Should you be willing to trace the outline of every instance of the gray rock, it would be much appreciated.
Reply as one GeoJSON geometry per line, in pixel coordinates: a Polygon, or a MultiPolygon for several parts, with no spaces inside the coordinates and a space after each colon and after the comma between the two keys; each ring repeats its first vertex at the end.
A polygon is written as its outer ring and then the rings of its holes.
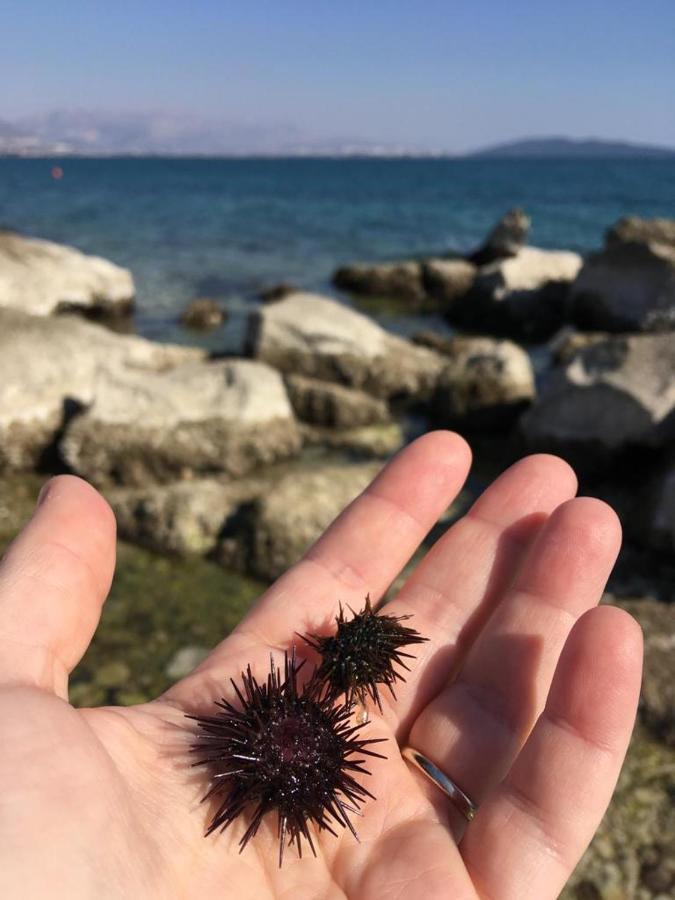
{"type": "Polygon", "coordinates": [[[675,748],[675,605],[651,599],[613,601],[636,618],[642,629],[644,637],[644,664],[642,690],[640,700],[640,717],[647,727],[661,740],[675,748]]]}
{"type": "Polygon", "coordinates": [[[209,298],[198,298],[191,301],[183,312],[180,318],[180,322],[184,327],[195,330],[208,331],[212,330],[220,326],[226,320],[226,312],[218,302],[209,298]]]}
{"type": "Polygon", "coordinates": [[[501,259],[513,256],[521,250],[526,243],[531,223],[529,218],[521,208],[512,208],[497,223],[487,237],[482,246],[468,258],[479,267],[501,259]]]}
{"type": "Polygon", "coordinates": [[[567,365],[582,349],[607,340],[608,334],[604,332],[580,332],[566,328],[550,343],[554,362],[560,365],[567,365]]]}
{"type": "Polygon", "coordinates": [[[199,473],[221,472],[236,478],[258,466],[294,455],[300,448],[300,436],[281,377],[266,365],[246,360],[229,361],[188,363],[164,373],[118,373],[102,370],[96,382],[93,401],[85,412],[70,423],[60,443],[61,453],[72,469],[97,483],[113,482],[132,485],[169,481],[199,473]]]}
{"type": "Polygon", "coordinates": [[[425,295],[422,274],[422,267],[417,260],[382,263],[364,263],[347,265],[339,268],[334,274],[333,281],[336,286],[352,293],[376,297],[389,297],[405,299],[416,303],[423,302],[425,295]]]}
{"type": "Polygon", "coordinates": [[[533,447],[552,449],[575,455],[577,461],[606,460],[610,454],[632,446],[660,446],[672,439],[675,428],[675,342],[667,335],[635,335],[612,337],[581,350],[567,365],[555,370],[536,402],[519,422],[527,443],[533,447]]]}
{"type": "Polygon", "coordinates": [[[648,244],[655,243],[668,245],[675,248],[675,219],[667,219],[663,218],[647,219],[636,217],[624,217],[608,230],[606,237],[606,246],[611,247],[617,244],[634,243],[644,243],[648,244]]]}
{"type": "Polygon", "coordinates": [[[456,337],[446,341],[445,346],[448,362],[439,380],[433,405],[436,420],[442,427],[455,426],[484,429],[500,428],[512,423],[532,401],[535,395],[534,373],[528,354],[520,347],[509,341],[498,341],[490,338],[456,337]]]}
{"type": "Polygon", "coordinates": [[[352,428],[389,422],[391,417],[386,402],[359,390],[340,385],[295,374],[288,374],[285,379],[288,394],[296,415],[300,420],[316,425],[331,428],[352,428]]]}
{"type": "Polygon", "coordinates": [[[675,244],[659,243],[652,241],[627,242],[612,240],[604,250],[588,257],[572,288],[572,318],[581,329],[625,332],[670,330],[675,328],[675,244]]]}
{"type": "Polygon", "coordinates": [[[86,255],[74,248],[42,240],[24,237],[9,231],[0,231],[0,307],[11,308],[35,315],[46,315],[63,311],[79,311],[104,316],[129,313],[133,305],[134,285],[130,272],[100,257],[86,255]]]}
{"type": "Polygon", "coordinates": [[[248,479],[241,479],[227,483],[208,478],[165,485],[155,485],[138,488],[118,488],[107,492],[106,496],[115,513],[120,538],[162,553],[183,556],[208,555],[216,548],[220,534],[228,520],[242,503],[251,500],[263,488],[248,479]]]}
{"type": "Polygon", "coordinates": [[[675,786],[675,754],[672,748],[655,742],[644,728],[637,726],[613,798],[596,835],[561,895],[561,900],[660,900],[673,896],[675,883],[672,861],[675,857],[675,806],[671,800],[675,786]]]}
{"type": "Polygon", "coordinates": [[[634,489],[626,506],[630,509],[630,516],[626,524],[626,531],[635,542],[654,550],[671,553],[675,547],[675,462],[671,460],[657,468],[637,494],[634,489]]]}
{"type": "Polygon", "coordinates": [[[296,286],[288,282],[281,282],[260,292],[259,299],[264,303],[272,303],[284,298],[290,294],[295,293],[299,290],[296,286]]]}
{"type": "Polygon", "coordinates": [[[469,292],[473,285],[476,274],[476,266],[469,262],[461,259],[428,259],[423,262],[422,274],[425,291],[432,298],[437,301],[440,307],[445,310],[469,292]]]}
{"type": "Polygon", "coordinates": [[[74,316],[62,316],[48,319],[3,308],[0,312],[0,468],[33,468],[51,444],[72,411],[93,401],[97,373],[102,365],[118,373],[131,372],[139,382],[154,373],[164,372],[181,363],[204,358],[205,354],[199,349],[158,344],[133,336],[119,335],[74,316]]]}
{"type": "Polygon", "coordinates": [[[443,366],[443,360],[434,352],[387,332],[371,319],[331,299],[308,293],[296,293],[255,312],[250,321],[249,344],[252,355],[285,373],[296,373],[317,379],[345,384],[382,398],[395,396],[414,397],[429,397],[443,366]]]}
{"type": "Polygon", "coordinates": [[[448,309],[447,315],[452,323],[480,332],[509,336],[519,339],[539,341],[547,339],[561,327],[566,319],[568,290],[583,262],[578,254],[567,251],[525,247],[511,257],[494,262],[479,269],[470,293],[448,309]]]}
{"type": "Polygon", "coordinates": [[[253,525],[253,541],[249,562],[253,574],[268,579],[275,579],[298,560],[336,517],[370,482],[380,468],[379,464],[363,464],[323,466],[287,474],[258,500],[253,525]]]}
{"type": "Polygon", "coordinates": [[[309,446],[318,446],[346,452],[361,457],[385,458],[398,451],[403,445],[405,438],[402,426],[397,422],[382,423],[352,428],[338,429],[302,424],[301,431],[304,443],[309,446]]]}

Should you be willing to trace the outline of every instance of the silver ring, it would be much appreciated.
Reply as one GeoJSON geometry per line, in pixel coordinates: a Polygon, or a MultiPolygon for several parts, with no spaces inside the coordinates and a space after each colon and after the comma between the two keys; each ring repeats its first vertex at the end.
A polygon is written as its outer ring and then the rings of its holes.
{"type": "Polygon", "coordinates": [[[410,747],[404,747],[401,751],[401,755],[445,793],[450,799],[458,811],[470,822],[474,817],[479,807],[444,773],[432,762],[420,752],[410,747]]]}

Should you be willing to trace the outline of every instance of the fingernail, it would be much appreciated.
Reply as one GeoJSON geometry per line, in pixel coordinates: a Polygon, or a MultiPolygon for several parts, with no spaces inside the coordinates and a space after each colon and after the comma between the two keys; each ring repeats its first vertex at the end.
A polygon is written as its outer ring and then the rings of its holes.
{"type": "Polygon", "coordinates": [[[39,493],[36,506],[41,506],[45,501],[50,494],[52,485],[52,481],[50,480],[43,485],[39,493]]]}

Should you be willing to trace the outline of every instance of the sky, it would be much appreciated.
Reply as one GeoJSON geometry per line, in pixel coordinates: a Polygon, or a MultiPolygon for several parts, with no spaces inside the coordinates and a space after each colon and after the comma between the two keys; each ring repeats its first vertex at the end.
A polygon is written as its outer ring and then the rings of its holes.
{"type": "Polygon", "coordinates": [[[558,135],[620,139],[675,147],[675,0],[556,0],[419,0],[415,3],[391,0],[243,0],[237,3],[226,0],[50,0],[0,0],[0,86],[0,119],[14,121],[55,112],[90,112],[110,118],[164,114],[167,129],[184,117],[194,123],[217,122],[233,130],[314,140],[353,139],[457,152],[528,135],[558,135]]]}

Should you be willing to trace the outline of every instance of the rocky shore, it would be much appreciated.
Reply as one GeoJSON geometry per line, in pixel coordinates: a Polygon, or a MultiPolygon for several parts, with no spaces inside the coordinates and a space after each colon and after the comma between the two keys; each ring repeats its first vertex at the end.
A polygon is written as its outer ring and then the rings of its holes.
{"type": "MultiPolygon", "coordinates": [[[[675,890],[675,829],[671,798],[675,788],[674,593],[670,562],[675,544],[675,283],[675,221],[623,219],[607,232],[604,248],[584,259],[574,252],[527,247],[529,219],[521,209],[506,214],[474,253],[345,265],[334,275],[334,284],[351,295],[354,306],[288,286],[270,293],[249,317],[244,357],[217,357],[195,347],[160,344],[104,327],[111,317],[131,316],[134,291],[131,274],[105,261],[50,243],[0,232],[0,545],[7,542],[27,514],[38,484],[50,471],[73,471],[103,490],[116,512],[122,544],[119,569],[102,628],[73,682],[77,703],[130,702],[145,698],[191,667],[241,616],[257,591],[291,565],[399,446],[427,427],[451,427],[465,432],[477,451],[476,491],[489,474],[523,452],[552,449],[570,459],[581,473],[583,490],[610,499],[623,518],[627,544],[608,590],[642,622],[648,647],[640,720],[629,761],[607,819],[564,896],[581,900],[667,897],[675,890]],[[365,296],[370,307],[393,300],[442,315],[459,334],[422,331],[411,340],[389,332],[358,309],[365,296]]],[[[220,311],[205,302],[184,317],[185,327],[215,327],[220,311]]]]}

